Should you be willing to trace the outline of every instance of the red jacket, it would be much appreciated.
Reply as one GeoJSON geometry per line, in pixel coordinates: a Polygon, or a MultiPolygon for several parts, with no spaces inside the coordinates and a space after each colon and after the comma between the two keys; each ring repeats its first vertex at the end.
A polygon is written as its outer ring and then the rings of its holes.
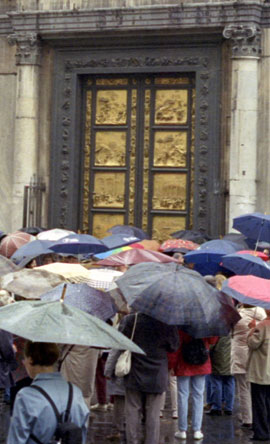
{"type": "MultiPolygon", "coordinates": [[[[210,374],[212,370],[211,366],[210,355],[207,361],[201,365],[195,365],[189,364],[185,362],[182,356],[181,348],[183,343],[187,343],[192,339],[190,335],[180,330],[179,331],[180,343],[180,347],[177,351],[172,353],[168,353],[168,357],[169,369],[173,369],[176,376],[188,376],[203,375],[210,374]]],[[[204,343],[207,349],[209,349],[209,345],[217,343],[218,337],[211,337],[209,338],[203,338],[204,343]]]]}

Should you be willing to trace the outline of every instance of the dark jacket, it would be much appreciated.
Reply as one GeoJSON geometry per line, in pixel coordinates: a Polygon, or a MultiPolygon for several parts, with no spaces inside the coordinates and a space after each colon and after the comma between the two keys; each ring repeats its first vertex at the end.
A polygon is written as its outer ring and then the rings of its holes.
{"type": "MultiPolygon", "coordinates": [[[[132,353],[132,360],[131,371],[124,379],[126,388],[139,391],[146,393],[162,393],[167,389],[168,375],[168,367],[167,352],[171,352],[177,350],[179,346],[179,337],[177,327],[167,325],[144,314],[138,313],[137,322],[133,341],[145,351],[146,356],[134,353],[132,353]]],[[[130,338],[131,336],[135,315],[131,314],[122,319],[119,330],[130,338]]]]}
{"type": "Polygon", "coordinates": [[[2,330],[0,330],[0,388],[8,388],[13,385],[13,381],[11,371],[16,369],[17,365],[15,358],[15,353],[12,346],[13,338],[12,334],[2,330]]]}
{"type": "Polygon", "coordinates": [[[230,334],[224,337],[220,337],[217,343],[213,347],[210,352],[212,367],[212,374],[217,375],[222,375],[227,376],[231,375],[231,336],[230,334]]]}

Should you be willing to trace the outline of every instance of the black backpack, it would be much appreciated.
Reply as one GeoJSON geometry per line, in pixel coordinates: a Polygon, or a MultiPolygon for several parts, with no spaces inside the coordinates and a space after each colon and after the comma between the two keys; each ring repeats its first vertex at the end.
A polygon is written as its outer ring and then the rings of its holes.
{"type": "Polygon", "coordinates": [[[200,365],[204,364],[207,360],[209,356],[209,350],[206,348],[204,343],[202,339],[198,339],[192,338],[192,340],[188,342],[183,343],[182,346],[182,356],[185,362],[189,364],[196,365],[200,365]]]}
{"type": "MultiPolygon", "coordinates": [[[[57,426],[53,437],[50,441],[50,444],[82,444],[82,429],[77,425],[70,420],[69,416],[73,398],[73,387],[71,383],[68,383],[69,389],[69,393],[67,405],[65,412],[60,414],[53,400],[44,389],[39,386],[35,385],[29,386],[37,390],[48,400],[52,407],[56,416],[57,420],[57,426]]],[[[31,434],[30,438],[39,444],[45,444],[40,441],[35,435],[31,434]]]]}

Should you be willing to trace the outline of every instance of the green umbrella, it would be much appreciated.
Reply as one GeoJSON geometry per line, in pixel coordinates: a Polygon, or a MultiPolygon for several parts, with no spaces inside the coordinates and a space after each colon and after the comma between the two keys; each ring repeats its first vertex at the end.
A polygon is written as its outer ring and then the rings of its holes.
{"type": "Polygon", "coordinates": [[[73,344],[105,348],[110,348],[124,350],[129,350],[138,353],[144,353],[137,345],[117,330],[101,320],[75,307],[66,304],[61,301],[48,302],[38,301],[21,301],[0,308],[0,328],[11,333],[30,340],[40,342],[49,342],[67,344],[73,344]]]}

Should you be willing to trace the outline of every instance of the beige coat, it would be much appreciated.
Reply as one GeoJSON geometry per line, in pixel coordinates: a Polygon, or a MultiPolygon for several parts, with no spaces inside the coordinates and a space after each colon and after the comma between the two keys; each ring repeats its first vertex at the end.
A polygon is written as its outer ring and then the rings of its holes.
{"type": "Polygon", "coordinates": [[[234,326],[232,334],[231,351],[231,374],[245,374],[246,372],[249,353],[249,349],[247,343],[247,337],[250,330],[248,326],[251,320],[262,321],[266,316],[265,310],[259,307],[249,308],[240,307],[238,311],[241,317],[237,324],[234,326]]]}
{"type": "Polygon", "coordinates": [[[247,338],[248,345],[251,351],[248,364],[247,379],[250,382],[258,384],[266,385],[270,385],[270,319],[266,319],[261,322],[253,329],[251,335],[247,338]]]}
{"type": "Polygon", "coordinates": [[[66,354],[70,347],[69,344],[63,348],[61,358],[66,356],[63,362],[61,368],[61,374],[66,380],[71,382],[78,386],[81,390],[83,394],[84,399],[89,409],[91,404],[91,400],[95,390],[95,381],[97,362],[99,354],[99,350],[90,347],[78,345],[74,345],[71,350],[67,355],[66,354]]]}

